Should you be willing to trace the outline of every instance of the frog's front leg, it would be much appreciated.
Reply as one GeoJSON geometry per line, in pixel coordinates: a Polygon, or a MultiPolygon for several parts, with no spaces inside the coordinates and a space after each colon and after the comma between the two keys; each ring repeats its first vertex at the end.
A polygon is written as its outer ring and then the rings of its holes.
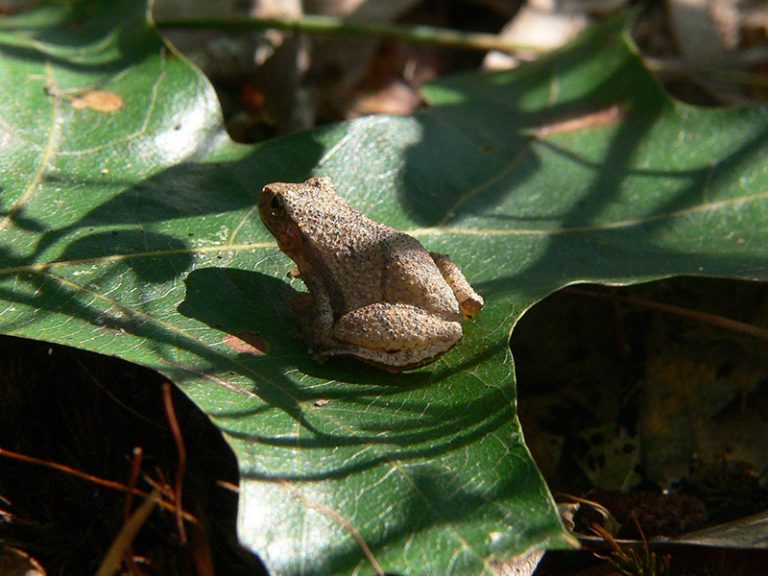
{"type": "Polygon", "coordinates": [[[476,316],[484,306],[484,302],[483,297],[476,293],[463,274],[458,266],[450,260],[447,255],[434,252],[429,252],[430,255],[437,266],[447,284],[449,285],[459,303],[462,314],[464,318],[472,318],[476,316]]]}
{"type": "Polygon", "coordinates": [[[338,345],[318,352],[322,355],[351,355],[393,370],[412,368],[426,363],[453,347],[462,338],[462,329],[459,322],[445,320],[421,309],[407,304],[375,303],[345,313],[334,323],[333,336],[338,345]]]}
{"type": "Polygon", "coordinates": [[[296,301],[292,307],[299,318],[301,330],[309,347],[313,348],[333,339],[333,314],[330,299],[325,291],[319,289],[314,293],[301,293],[301,299],[296,301]]]}

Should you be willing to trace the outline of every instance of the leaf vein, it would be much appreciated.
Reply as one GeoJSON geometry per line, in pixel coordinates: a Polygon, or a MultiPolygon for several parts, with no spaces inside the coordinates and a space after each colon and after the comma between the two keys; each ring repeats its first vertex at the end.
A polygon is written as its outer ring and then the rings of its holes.
{"type": "Polygon", "coordinates": [[[21,211],[38,188],[56,146],[59,132],[58,123],[58,119],[60,103],[60,98],[55,88],[55,80],[53,77],[53,70],[50,61],[46,61],[45,66],[47,85],[51,88],[49,92],[51,99],[51,113],[50,128],[46,144],[41,156],[36,170],[26,188],[20,197],[11,207],[8,212],[0,222],[0,230],[4,229],[13,222],[14,217],[21,211]]]}

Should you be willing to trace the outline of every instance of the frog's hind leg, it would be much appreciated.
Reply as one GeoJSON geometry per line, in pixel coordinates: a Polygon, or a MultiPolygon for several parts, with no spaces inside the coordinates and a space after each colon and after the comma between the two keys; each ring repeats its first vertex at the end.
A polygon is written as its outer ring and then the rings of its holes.
{"type": "Polygon", "coordinates": [[[457,342],[463,336],[460,322],[444,320],[417,307],[405,304],[375,303],[347,312],[339,318],[333,328],[333,335],[336,340],[363,348],[392,351],[417,348],[433,344],[457,342]]]}
{"type": "Polygon", "coordinates": [[[460,269],[455,263],[451,261],[447,255],[434,252],[429,252],[430,255],[437,266],[446,282],[452,289],[461,309],[464,318],[472,318],[476,316],[484,306],[484,301],[482,297],[476,293],[463,274],[460,269]]]}
{"type": "Polygon", "coordinates": [[[350,347],[341,346],[330,350],[313,351],[313,356],[317,362],[322,364],[332,356],[348,356],[365,363],[391,372],[396,373],[421,367],[431,363],[447,350],[437,348],[431,349],[427,348],[389,352],[384,355],[378,352],[350,347]]]}
{"type": "Polygon", "coordinates": [[[375,303],[348,312],[339,318],[333,328],[333,335],[338,344],[335,348],[320,352],[321,355],[351,355],[388,369],[397,371],[415,367],[428,363],[454,346],[462,338],[462,329],[459,322],[445,320],[411,305],[386,303],[375,303]]]}

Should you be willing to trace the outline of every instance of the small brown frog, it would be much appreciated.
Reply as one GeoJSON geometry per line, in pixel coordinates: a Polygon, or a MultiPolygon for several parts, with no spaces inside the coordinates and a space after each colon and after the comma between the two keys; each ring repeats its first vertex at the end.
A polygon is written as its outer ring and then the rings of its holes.
{"type": "Polygon", "coordinates": [[[471,287],[457,266],[444,255],[427,252],[418,240],[402,232],[368,218],[338,196],[329,177],[311,178],[303,183],[272,183],[263,188],[258,205],[261,219],[277,241],[279,248],[294,261],[311,295],[311,303],[301,321],[304,334],[311,352],[318,361],[337,355],[348,355],[393,372],[419,367],[432,362],[455,345],[463,336],[460,319],[474,317],[483,307],[483,300],[471,287]]]}

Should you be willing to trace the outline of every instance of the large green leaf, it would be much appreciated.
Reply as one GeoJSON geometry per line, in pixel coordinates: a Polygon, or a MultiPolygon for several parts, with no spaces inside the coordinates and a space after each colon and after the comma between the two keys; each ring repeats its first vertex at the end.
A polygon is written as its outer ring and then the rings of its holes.
{"type": "Polygon", "coordinates": [[[235,450],[241,468],[240,536],[278,574],[373,573],[380,569],[406,574],[480,574],[530,549],[567,544],[550,496],[526,449],[515,414],[515,379],[507,341],[512,325],[526,309],[555,289],[577,281],[629,283],[681,273],[761,279],[768,277],[767,110],[698,110],[669,100],[648,75],[614,23],[597,29],[566,50],[513,73],[461,77],[436,83],[426,93],[432,107],[408,118],[372,117],[250,147],[235,145],[222,133],[217,101],[205,79],[159,41],[137,2],[91,1],[43,6],[0,22],[0,187],[0,331],[119,356],[160,371],[176,383],[212,418],[235,450]],[[301,284],[284,276],[291,267],[253,214],[259,188],[270,181],[300,181],[312,173],[332,176],[343,196],[370,216],[418,236],[429,249],[449,253],[487,300],[487,308],[467,326],[464,342],[433,365],[398,377],[350,362],[314,363],[293,335],[297,326],[288,304],[301,284]],[[122,97],[122,105],[108,113],[79,104],[91,89],[122,97]]]}

